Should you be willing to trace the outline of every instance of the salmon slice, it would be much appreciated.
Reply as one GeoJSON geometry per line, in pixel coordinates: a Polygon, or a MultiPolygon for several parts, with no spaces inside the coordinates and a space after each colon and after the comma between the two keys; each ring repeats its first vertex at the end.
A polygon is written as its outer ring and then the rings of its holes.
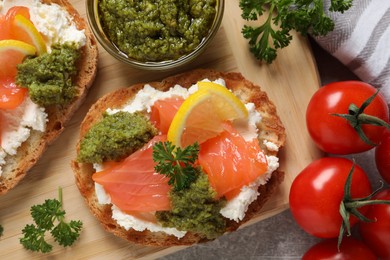
{"type": "MultiPolygon", "coordinates": [[[[30,19],[29,9],[27,7],[19,6],[14,6],[8,10],[7,14],[1,17],[0,18],[0,40],[8,39],[12,39],[19,40],[18,33],[13,24],[16,15],[21,15],[28,19],[30,19]]],[[[23,34],[22,37],[26,37],[23,34]]]]}
{"type": "Polygon", "coordinates": [[[158,130],[159,129],[162,134],[167,134],[168,130],[175,115],[181,105],[184,101],[185,100],[181,97],[171,97],[173,98],[169,98],[161,100],[157,100],[153,105],[151,109],[151,113],[150,120],[155,126],[158,130]]]}
{"type": "Polygon", "coordinates": [[[200,145],[199,162],[203,169],[208,175],[209,181],[211,186],[217,193],[218,198],[225,196],[229,200],[237,195],[242,187],[251,183],[267,171],[267,160],[259,145],[257,139],[247,143],[244,139],[230,123],[224,123],[224,131],[218,136],[208,140],[200,145]]]}
{"type": "Polygon", "coordinates": [[[9,30],[7,25],[6,24],[6,16],[4,15],[0,15],[0,40],[5,39],[4,37],[6,37],[3,35],[9,35],[9,30]]]}
{"type": "Polygon", "coordinates": [[[3,77],[5,78],[0,78],[0,109],[13,109],[19,106],[24,100],[26,96],[28,91],[27,88],[22,88],[15,84],[15,80],[13,78],[9,77],[3,77]]]}
{"type": "Polygon", "coordinates": [[[30,17],[29,8],[24,6],[12,6],[8,11],[6,15],[7,19],[9,20],[13,19],[17,14],[22,15],[28,19],[30,19],[30,17]]]}
{"type": "Polygon", "coordinates": [[[153,146],[156,142],[166,141],[166,135],[161,135],[155,137],[147,143],[144,147],[132,154],[121,162],[110,162],[107,168],[102,171],[95,173],[92,177],[94,181],[103,186],[106,192],[110,195],[112,203],[125,212],[130,212],[134,211],[141,212],[147,212],[167,210],[171,209],[170,201],[168,197],[171,186],[168,184],[169,178],[163,175],[156,173],[154,169],[155,163],[152,158],[153,146]]]}

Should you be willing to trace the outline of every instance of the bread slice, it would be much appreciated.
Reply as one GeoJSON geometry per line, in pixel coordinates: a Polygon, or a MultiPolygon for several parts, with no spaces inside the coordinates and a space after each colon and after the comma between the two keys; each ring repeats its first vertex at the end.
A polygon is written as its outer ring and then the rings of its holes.
{"type": "Polygon", "coordinates": [[[45,150],[59,135],[64,130],[64,126],[85,99],[88,90],[94,81],[97,71],[97,66],[98,50],[96,41],[85,21],[81,16],[67,0],[43,0],[45,4],[55,3],[65,8],[72,17],[76,25],[79,30],[84,30],[87,38],[86,45],[81,48],[81,56],[78,63],[78,73],[74,82],[78,89],[77,97],[69,104],[62,106],[53,106],[45,110],[48,115],[48,120],[45,132],[41,132],[32,130],[29,138],[18,149],[16,155],[12,156],[9,155],[5,158],[6,164],[2,166],[2,175],[0,178],[0,195],[5,193],[15,186],[25,176],[28,171],[37,161],[41,157],[45,150]]]}
{"type": "MultiPolygon", "coordinates": [[[[282,147],[285,142],[285,130],[276,112],[276,107],[259,87],[245,79],[240,73],[226,73],[210,70],[198,69],[164,79],[160,82],[147,83],[155,88],[164,91],[177,84],[187,88],[199,81],[206,78],[210,80],[214,80],[220,78],[224,79],[228,88],[244,102],[251,102],[255,104],[257,111],[262,115],[262,120],[258,126],[260,130],[258,136],[260,144],[267,155],[276,155],[277,151],[269,151],[263,144],[263,140],[267,140],[275,143],[278,147],[282,147]]],[[[72,163],[77,185],[89,208],[105,229],[112,233],[129,241],[145,245],[169,246],[176,245],[188,245],[208,241],[198,235],[188,232],[183,238],[179,239],[174,236],[166,234],[162,232],[153,232],[147,231],[139,232],[131,229],[127,231],[116,223],[112,218],[111,205],[100,205],[97,200],[94,188],[94,183],[91,177],[94,172],[92,164],[84,163],[80,163],[75,160],[72,163]]],[[[96,102],[90,109],[81,125],[79,142],[77,146],[77,154],[79,153],[80,141],[90,128],[101,119],[104,111],[108,108],[120,108],[127,102],[132,99],[139,90],[143,88],[144,84],[136,84],[136,85],[118,90],[103,97],[96,102]]],[[[235,230],[241,225],[255,216],[256,216],[266,201],[270,198],[277,187],[283,181],[284,173],[276,170],[267,184],[259,187],[261,196],[251,204],[244,219],[238,223],[234,221],[228,221],[227,232],[235,230]]]]}

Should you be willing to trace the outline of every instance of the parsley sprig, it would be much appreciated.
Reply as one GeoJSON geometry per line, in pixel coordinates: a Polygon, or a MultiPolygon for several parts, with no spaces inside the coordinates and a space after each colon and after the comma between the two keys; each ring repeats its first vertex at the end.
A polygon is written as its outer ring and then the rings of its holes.
{"type": "MultiPolygon", "coordinates": [[[[324,11],[323,0],[240,0],[239,5],[242,11],[242,17],[246,20],[256,20],[268,10],[268,15],[266,20],[259,26],[254,26],[244,25],[242,32],[244,38],[249,39],[250,50],[257,59],[270,63],[276,59],[277,55],[277,49],[283,48],[289,45],[292,39],[291,30],[295,30],[305,36],[310,32],[314,36],[325,35],[334,29],[334,23],[332,19],[326,15],[324,11]]],[[[342,13],[350,8],[353,0],[331,0],[330,11],[338,12],[342,13]]]]}
{"type": "Polygon", "coordinates": [[[194,165],[198,157],[199,151],[199,144],[195,143],[186,147],[183,149],[172,144],[172,143],[168,141],[166,142],[159,142],[154,145],[153,150],[153,160],[157,163],[155,167],[156,172],[165,175],[170,178],[168,184],[174,186],[175,191],[182,190],[188,188],[192,182],[196,180],[197,175],[199,172],[199,168],[194,165]]]}
{"type": "Polygon", "coordinates": [[[48,199],[42,204],[32,206],[30,212],[35,224],[30,224],[26,225],[22,232],[24,236],[20,238],[20,242],[26,249],[46,253],[52,251],[52,245],[46,242],[45,237],[46,232],[49,231],[54,238],[54,240],[64,247],[72,245],[76,241],[80,234],[82,227],[82,222],[73,220],[69,222],[65,222],[65,212],[62,207],[62,190],[60,187],[59,192],[59,199],[48,199]]]}

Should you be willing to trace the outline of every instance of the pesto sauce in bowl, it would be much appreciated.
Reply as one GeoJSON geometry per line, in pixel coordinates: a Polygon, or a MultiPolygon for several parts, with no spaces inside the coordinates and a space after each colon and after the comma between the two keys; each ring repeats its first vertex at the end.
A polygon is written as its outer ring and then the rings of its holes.
{"type": "Polygon", "coordinates": [[[122,52],[130,58],[140,61],[153,62],[176,60],[185,55],[190,53],[196,49],[210,32],[210,30],[216,17],[218,0],[162,0],[158,1],[144,0],[99,0],[97,4],[98,8],[99,18],[104,32],[113,44],[122,52]]]}

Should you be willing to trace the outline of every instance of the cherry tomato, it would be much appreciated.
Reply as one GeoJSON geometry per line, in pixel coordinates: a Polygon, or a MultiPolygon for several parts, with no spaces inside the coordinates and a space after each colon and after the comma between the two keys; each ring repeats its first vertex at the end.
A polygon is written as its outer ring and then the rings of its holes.
{"type": "Polygon", "coordinates": [[[386,182],[390,184],[390,131],[386,131],[383,138],[381,143],[376,147],[375,154],[375,160],[377,168],[380,174],[386,182]]]}
{"type": "Polygon", "coordinates": [[[24,88],[17,86],[12,78],[0,78],[0,109],[13,109],[20,105],[24,100],[27,92],[27,88],[24,88]]]}
{"type": "MultiPolygon", "coordinates": [[[[309,133],[313,140],[319,148],[328,153],[335,154],[347,154],[363,152],[374,147],[366,143],[362,140],[353,127],[349,124],[347,120],[341,117],[332,115],[333,114],[348,114],[349,105],[354,104],[359,107],[378,90],[366,83],[358,81],[346,81],[344,82],[337,82],[329,84],[319,89],[312,97],[307,108],[306,115],[306,122],[309,133]]],[[[389,123],[389,111],[388,106],[382,94],[378,93],[371,103],[364,110],[365,114],[377,117],[389,123]]],[[[377,126],[365,124],[361,128],[370,141],[377,144],[381,141],[385,128],[381,126],[377,126]]]]}
{"type": "MultiPolygon", "coordinates": [[[[390,205],[386,204],[376,204],[370,206],[365,216],[370,219],[375,220],[374,222],[361,222],[359,225],[359,230],[362,237],[364,241],[372,250],[375,254],[383,259],[390,259],[390,205]]],[[[390,189],[386,189],[378,193],[374,198],[382,200],[390,200],[390,189]]]]}
{"type": "Polygon", "coordinates": [[[303,256],[302,260],[365,260],[373,260],[377,259],[373,252],[362,242],[351,237],[345,237],[342,242],[340,246],[340,252],[337,247],[338,239],[327,239],[320,242],[309,249],[303,256]]]}
{"type": "MultiPolygon", "coordinates": [[[[342,218],[339,212],[340,204],[344,196],[344,188],[346,180],[353,165],[352,161],[344,158],[326,157],[317,160],[313,162],[300,172],[298,176],[293,181],[290,192],[289,197],[290,208],[293,216],[299,226],[308,233],[314,236],[322,238],[332,238],[338,236],[342,222],[342,218]]],[[[365,172],[356,164],[352,175],[351,190],[351,198],[362,198],[368,196],[372,191],[369,180],[365,172]]],[[[349,219],[351,226],[355,224],[358,219],[352,215],[349,219]]],[[[364,213],[368,208],[365,207],[361,207],[358,212],[364,213]]]]}

